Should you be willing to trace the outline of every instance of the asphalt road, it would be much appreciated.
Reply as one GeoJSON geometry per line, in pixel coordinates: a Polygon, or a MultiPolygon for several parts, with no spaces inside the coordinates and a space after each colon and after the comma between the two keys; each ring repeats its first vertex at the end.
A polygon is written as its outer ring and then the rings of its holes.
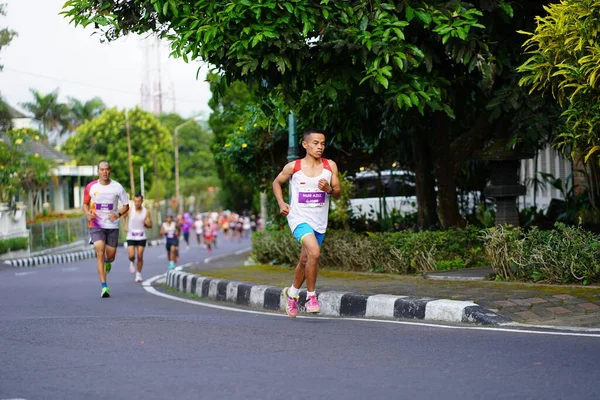
{"type": "MultiPolygon", "coordinates": [[[[128,261],[121,248],[108,279],[113,298],[101,299],[94,260],[62,265],[28,268],[0,267],[0,399],[384,399],[598,399],[597,379],[600,362],[600,337],[537,334],[496,330],[447,329],[438,326],[406,325],[380,322],[317,318],[292,320],[287,317],[209,308],[162,298],[146,292],[127,271],[128,261]]],[[[147,248],[144,278],[164,272],[166,268],[165,249],[161,246],[147,248]]],[[[193,247],[181,254],[181,262],[201,261],[208,256],[206,250],[193,247]]],[[[214,255],[232,252],[249,246],[249,242],[233,243],[222,240],[214,255]]]]}

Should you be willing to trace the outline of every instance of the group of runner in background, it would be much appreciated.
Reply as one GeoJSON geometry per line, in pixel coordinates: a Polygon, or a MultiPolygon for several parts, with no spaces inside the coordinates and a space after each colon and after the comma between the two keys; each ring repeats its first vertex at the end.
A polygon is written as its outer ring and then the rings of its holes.
{"type": "Polygon", "coordinates": [[[187,247],[190,248],[190,235],[193,231],[196,241],[197,248],[206,248],[210,254],[216,248],[218,240],[218,234],[220,230],[224,239],[232,240],[236,239],[240,241],[244,238],[248,238],[251,233],[262,228],[262,219],[253,214],[247,212],[240,214],[228,210],[220,212],[195,213],[194,217],[191,213],[179,214],[175,220],[171,214],[167,214],[166,220],[161,227],[161,235],[165,236],[167,251],[169,258],[169,269],[173,269],[178,259],[178,255],[180,242],[184,242],[187,247]]]}

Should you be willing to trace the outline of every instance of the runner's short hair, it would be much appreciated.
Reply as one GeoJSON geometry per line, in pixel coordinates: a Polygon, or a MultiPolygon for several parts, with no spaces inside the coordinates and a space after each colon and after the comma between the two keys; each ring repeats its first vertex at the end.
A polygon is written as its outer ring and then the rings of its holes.
{"type": "Polygon", "coordinates": [[[109,162],[105,160],[101,160],[98,164],[97,166],[99,170],[100,165],[103,163],[105,163],[108,167],[110,170],[111,166],[110,168],[110,164],[109,162]]]}
{"type": "Polygon", "coordinates": [[[138,197],[143,199],[144,198],[142,194],[138,192],[139,193],[135,193],[134,198],[138,197]]]}
{"type": "Polygon", "coordinates": [[[303,132],[303,141],[308,141],[308,139],[310,135],[316,133],[321,134],[325,135],[324,134],[322,131],[315,129],[311,129],[308,129],[303,132]]]}

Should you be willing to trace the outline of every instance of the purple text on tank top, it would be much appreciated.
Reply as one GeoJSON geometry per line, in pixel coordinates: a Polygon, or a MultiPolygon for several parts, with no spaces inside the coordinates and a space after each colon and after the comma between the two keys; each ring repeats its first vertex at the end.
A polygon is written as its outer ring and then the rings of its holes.
{"type": "Polygon", "coordinates": [[[307,205],[310,204],[324,204],[325,202],[325,192],[299,192],[298,199],[298,203],[307,205]]]}

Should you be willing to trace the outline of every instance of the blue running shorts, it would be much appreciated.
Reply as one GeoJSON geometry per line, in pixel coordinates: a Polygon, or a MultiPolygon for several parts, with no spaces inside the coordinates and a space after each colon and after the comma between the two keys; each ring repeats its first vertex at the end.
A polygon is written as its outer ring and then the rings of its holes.
{"type": "Polygon", "coordinates": [[[314,234],[318,242],[319,247],[321,247],[325,234],[326,233],[321,233],[317,232],[307,223],[302,223],[297,226],[293,232],[294,237],[298,240],[298,242],[302,244],[302,240],[305,236],[310,234],[314,234]]]}

